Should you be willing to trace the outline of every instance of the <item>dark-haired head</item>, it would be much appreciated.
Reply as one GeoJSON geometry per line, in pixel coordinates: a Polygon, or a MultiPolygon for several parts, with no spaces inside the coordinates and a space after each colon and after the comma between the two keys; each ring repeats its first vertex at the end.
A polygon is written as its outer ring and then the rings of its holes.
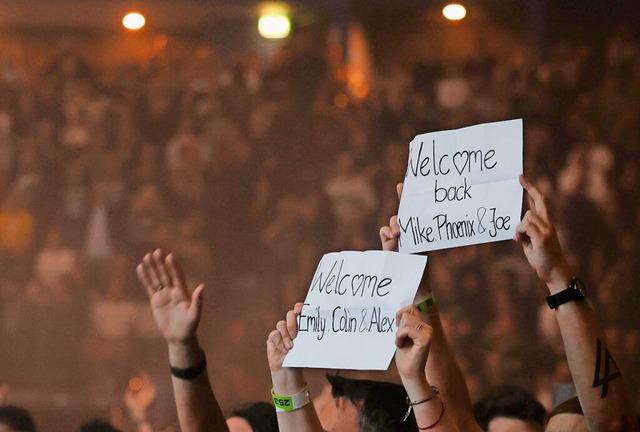
{"type": "Polygon", "coordinates": [[[251,428],[253,432],[278,432],[279,430],[277,420],[277,416],[273,405],[265,402],[257,402],[245,406],[239,409],[235,410],[231,413],[230,419],[239,418],[245,421],[251,428]]]}
{"type": "Polygon", "coordinates": [[[35,424],[30,414],[25,410],[21,408],[13,406],[0,406],[0,426],[5,426],[14,431],[29,432],[35,432],[36,430],[35,424]]]}
{"type": "Polygon", "coordinates": [[[121,432],[113,426],[108,422],[101,420],[93,420],[83,424],[80,429],[81,432],[121,432]]]}
{"type": "Polygon", "coordinates": [[[326,375],[332,387],[332,395],[334,399],[343,398],[359,408],[358,423],[360,432],[405,431],[418,431],[413,412],[407,420],[403,421],[407,409],[406,398],[407,394],[402,385],[379,381],[351,379],[338,376],[326,375]]]}
{"type": "Polygon", "coordinates": [[[479,401],[474,404],[473,411],[477,422],[485,432],[489,431],[489,425],[492,420],[499,418],[518,420],[528,425],[535,430],[542,430],[544,427],[546,413],[544,407],[535,398],[530,392],[517,386],[501,386],[490,389],[479,401]]]}

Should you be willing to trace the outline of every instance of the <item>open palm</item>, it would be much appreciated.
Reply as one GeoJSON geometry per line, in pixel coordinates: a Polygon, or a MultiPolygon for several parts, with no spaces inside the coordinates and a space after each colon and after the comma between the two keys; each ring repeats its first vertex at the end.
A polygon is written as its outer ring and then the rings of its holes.
{"type": "Polygon", "coordinates": [[[202,307],[202,293],[205,285],[199,285],[191,295],[187,288],[185,278],[180,267],[172,254],[167,255],[164,259],[162,251],[158,249],[152,254],[146,254],[141,263],[136,269],[139,280],[145,288],[149,296],[153,315],[159,329],[167,342],[181,342],[195,338],[197,327],[200,320],[202,307]]]}

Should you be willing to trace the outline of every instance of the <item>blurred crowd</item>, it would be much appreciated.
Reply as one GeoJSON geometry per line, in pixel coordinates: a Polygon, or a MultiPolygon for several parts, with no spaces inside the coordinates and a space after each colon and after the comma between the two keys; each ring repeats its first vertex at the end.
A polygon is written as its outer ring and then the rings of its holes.
{"type": "MultiPolygon", "coordinates": [[[[270,384],[265,358],[255,353],[280,315],[303,298],[319,258],[328,251],[379,249],[378,229],[397,211],[396,183],[404,179],[409,141],[420,133],[514,118],[524,118],[525,173],[551,198],[566,250],[571,251],[575,270],[584,280],[623,372],[640,361],[640,296],[634,287],[639,276],[640,47],[620,31],[610,36],[602,53],[577,43],[556,43],[533,62],[486,58],[456,63],[379,67],[365,92],[354,95],[344,79],[340,64],[302,35],[285,45],[267,65],[249,53],[224,62],[207,46],[175,55],[159,55],[148,62],[97,67],[70,46],[52,53],[46,65],[32,65],[26,52],[0,57],[0,364],[0,383],[11,380],[12,388],[75,389],[89,395],[117,395],[130,376],[143,369],[166,377],[167,365],[164,345],[154,326],[145,295],[134,280],[134,268],[144,253],[159,247],[175,253],[195,282],[207,283],[202,340],[209,352],[213,385],[225,408],[266,397],[270,384]]],[[[431,279],[454,347],[475,398],[484,387],[507,382],[534,389],[546,404],[571,381],[553,315],[544,303],[545,291],[527,264],[518,245],[502,242],[437,252],[430,256],[431,279]]],[[[637,396],[640,377],[628,375],[637,396]]]]}

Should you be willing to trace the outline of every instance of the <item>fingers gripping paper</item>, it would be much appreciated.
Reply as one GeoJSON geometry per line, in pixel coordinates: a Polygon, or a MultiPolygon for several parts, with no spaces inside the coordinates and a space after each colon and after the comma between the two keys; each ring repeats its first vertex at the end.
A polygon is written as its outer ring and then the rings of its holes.
{"type": "Polygon", "coordinates": [[[395,314],[400,308],[412,303],[426,265],[427,257],[381,251],[356,252],[355,251],[327,253],[321,260],[314,275],[298,322],[299,332],[294,342],[294,347],[284,360],[284,367],[305,367],[366,370],[387,370],[395,352],[395,335],[396,331],[395,314]]]}
{"type": "Polygon", "coordinates": [[[429,133],[416,136],[410,144],[409,159],[398,215],[398,222],[400,226],[400,251],[406,253],[428,251],[509,239],[513,238],[521,214],[522,190],[518,178],[522,172],[523,156],[523,142],[522,119],[473,126],[456,130],[429,133]]]}

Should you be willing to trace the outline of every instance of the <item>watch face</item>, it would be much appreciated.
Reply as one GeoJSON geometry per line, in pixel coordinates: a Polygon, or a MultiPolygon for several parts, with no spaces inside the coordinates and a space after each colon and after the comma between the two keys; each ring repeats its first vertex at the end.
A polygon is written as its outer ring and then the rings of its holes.
{"type": "Polygon", "coordinates": [[[582,297],[586,297],[587,291],[586,286],[582,280],[578,278],[574,278],[572,282],[574,289],[578,291],[582,297]]]}

